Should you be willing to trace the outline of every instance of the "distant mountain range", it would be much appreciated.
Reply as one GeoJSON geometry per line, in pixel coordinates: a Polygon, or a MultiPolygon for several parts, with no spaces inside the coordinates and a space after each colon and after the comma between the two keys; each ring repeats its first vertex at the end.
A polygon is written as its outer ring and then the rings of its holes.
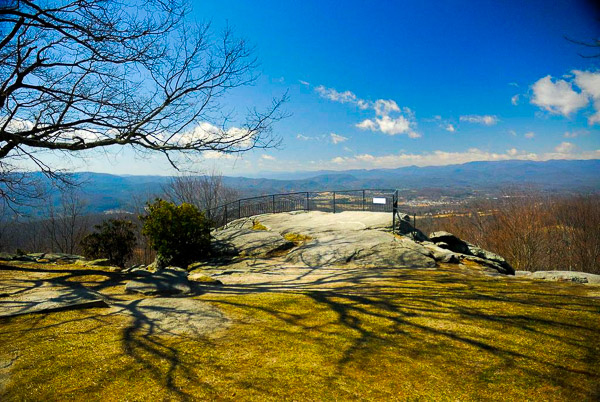
{"type": "MultiPolygon", "coordinates": [[[[600,160],[552,160],[543,162],[521,161],[474,162],[457,165],[422,167],[411,166],[394,169],[303,172],[269,174],[270,178],[224,177],[225,184],[235,188],[247,196],[284,192],[305,191],[341,190],[368,188],[382,188],[429,191],[434,190],[439,194],[452,195],[478,192],[493,193],[506,188],[518,186],[525,186],[548,192],[600,192],[600,160]]],[[[95,212],[119,209],[129,209],[136,199],[147,199],[161,193],[163,188],[171,178],[164,176],[119,176],[107,174],[86,172],[74,174],[75,179],[81,182],[81,189],[91,209],[95,212]]]]}

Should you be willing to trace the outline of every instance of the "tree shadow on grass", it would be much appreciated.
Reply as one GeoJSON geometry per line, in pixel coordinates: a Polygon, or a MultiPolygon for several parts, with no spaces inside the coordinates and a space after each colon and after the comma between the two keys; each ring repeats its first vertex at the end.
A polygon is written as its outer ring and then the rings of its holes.
{"type": "MultiPolygon", "coordinates": [[[[280,276],[277,269],[265,274],[265,281],[211,288],[197,283],[194,287],[197,296],[208,290],[201,300],[216,306],[231,306],[247,317],[267,316],[269,320],[261,322],[268,336],[284,335],[297,337],[317,333],[309,339],[325,348],[331,347],[330,338],[333,333],[348,341],[335,346],[340,348],[333,363],[335,370],[327,379],[332,387],[354,367],[368,361],[370,356],[386,359],[386,348],[408,359],[440,363],[449,374],[477,375],[483,382],[494,381],[492,373],[506,371],[560,388],[564,394],[591,400],[599,396],[600,366],[598,339],[600,331],[600,301],[585,296],[582,285],[568,285],[461,275],[450,271],[434,270],[348,268],[323,270],[317,267],[308,267],[293,275],[280,276]],[[305,309],[295,310],[285,303],[271,303],[269,294],[278,297],[288,295],[305,309]],[[244,297],[265,294],[266,300],[258,303],[244,297]],[[321,314],[324,318],[310,317],[321,314]]],[[[94,332],[105,325],[113,325],[110,316],[123,313],[132,318],[120,328],[122,349],[134,362],[129,364],[140,366],[175,397],[184,400],[195,398],[191,392],[181,387],[181,378],[194,378],[194,369],[182,355],[186,342],[194,341],[207,348],[215,347],[205,331],[199,330],[182,333],[164,326],[164,317],[171,317],[182,326],[198,321],[198,317],[210,315],[210,310],[198,312],[177,304],[147,304],[147,299],[125,298],[122,294],[105,292],[116,286],[122,286],[127,278],[120,274],[91,269],[47,269],[53,278],[22,280],[23,289],[13,289],[16,293],[42,287],[48,282],[75,289],[81,286],[100,292],[116,307],[110,310],[93,308],[69,320],[48,323],[42,316],[31,316],[30,331],[72,323],[77,320],[95,321],[82,334],[94,332]],[[88,279],[98,275],[102,280],[88,279]]],[[[44,269],[24,267],[0,266],[0,270],[11,270],[21,273],[41,273],[44,269]]],[[[268,391],[249,381],[247,386],[261,392],[268,391]]],[[[132,367],[114,367],[115,372],[125,372],[132,367]]],[[[169,299],[197,302],[187,297],[169,299]]],[[[204,387],[212,391],[211,384],[203,383],[204,387]]]]}
{"type": "Polygon", "coordinates": [[[291,327],[301,327],[307,331],[351,333],[353,341],[342,349],[336,364],[338,373],[331,378],[332,384],[344,374],[347,368],[380,353],[385,347],[402,349],[404,355],[445,362],[448,372],[459,372],[461,367],[484,376],[484,371],[469,359],[474,356],[479,364],[486,359],[496,361],[500,370],[507,370],[561,388],[566,394],[598,398],[594,384],[600,381],[600,361],[598,342],[600,331],[600,301],[580,294],[578,285],[568,285],[459,275],[449,272],[402,269],[359,269],[351,275],[347,270],[334,271],[311,280],[306,280],[315,268],[309,268],[295,278],[279,281],[227,286],[221,290],[223,294],[241,295],[254,292],[290,292],[310,299],[318,308],[314,310],[331,312],[335,318],[317,326],[305,324],[306,314],[291,314],[284,309],[271,306],[252,306],[218,297],[212,302],[242,309],[249,315],[255,314],[253,309],[291,327]],[[462,353],[448,353],[457,347],[462,353]]]}
{"type": "MultiPolygon", "coordinates": [[[[55,301],[67,304],[91,291],[95,295],[100,295],[109,302],[111,308],[90,308],[75,314],[70,314],[68,319],[41,311],[21,318],[25,324],[13,328],[6,326],[0,330],[0,336],[9,338],[27,336],[35,338],[41,331],[64,328],[72,335],[91,335],[108,326],[117,325],[123,335],[120,337],[123,351],[133,362],[112,368],[112,377],[117,378],[119,374],[132,370],[133,365],[141,368],[180,401],[194,398],[177,384],[177,377],[193,378],[191,368],[182,361],[180,344],[194,340],[210,347],[211,342],[206,333],[212,329],[217,330],[227,325],[227,321],[217,310],[206,303],[185,297],[153,298],[143,298],[125,295],[121,292],[106,292],[112,288],[123,286],[132,276],[92,268],[76,269],[38,266],[32,267],[0,265],[0,271],[11,271],[15,277],[0,280],[4,293],[0,298],[0,309],[5,302],[18,312],[28,313],[39,300],[24,301],[20,304],[15,302],[15,298],[21,298],[30,294],[48,294],[45,289],[60,289],[55,301]],[[212,320],[208,326],[199,321],[207,322],[207,317],[212,320]],[[124,321],[116,316],[130,317],[124,321]]],[[[98,392],[101,386],[89,386],[85,388],[85,392],[98,392]]],[[[16,318],[3,317],[0,322],[9,323],[16,318]]],[[[71,361],[65,370],[75,370],[76,366],[70,367],[71,361]]]]}

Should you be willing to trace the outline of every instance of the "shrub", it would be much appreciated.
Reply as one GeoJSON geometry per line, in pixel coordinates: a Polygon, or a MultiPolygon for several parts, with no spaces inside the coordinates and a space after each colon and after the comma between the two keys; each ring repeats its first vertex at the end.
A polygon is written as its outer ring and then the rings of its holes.
{"type": "Polygon", "coordinates": [[[200,211],[193,205],[186,203],[177,206],[173,203],[158,199],[153,203],[147,205],[148,214],[140,217],[143,223],[142,233],[148,238],[150,245],[157,253],[159,265],[174,265],[184,267],[207,256],[210,251],[210,223],[200,211]]]}
{"type": "Polygon", "coordinates": [[[107,258],[111,263],[120,267],[124,267],[127,260],[132,256],[136,241],[133,223],[127,220],[115,219],[109,219],[95,226],[96,231],[84,237],[81,242],[84,256],[90,259],[107,258]]]}

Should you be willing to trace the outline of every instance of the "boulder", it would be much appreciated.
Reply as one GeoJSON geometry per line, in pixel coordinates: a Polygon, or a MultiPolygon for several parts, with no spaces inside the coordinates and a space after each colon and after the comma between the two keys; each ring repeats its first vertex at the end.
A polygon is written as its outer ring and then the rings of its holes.
{"type": "Polygon", "coordinates": [[[29,257],[36,259],[40,258],[44,258],[45,253],[27,253],[29,254],[25,254],[29,257]]]}
{"type": "Polygon", "coordinates": [[[401,214],[399,221],[396,225],[396,229],[397,233],[398,233],[420,242],[429,240],[427,236],[413,226],[410,222],[410,217],[405,214],[401,214]]]}
{"type": "Polygon", "coordinates": [[[77,255],[61,253],[46,253],[41,258],[45,259],[51,262],[72,262],[80,260],[84,260],[84,257],[77,255]]]}
{"type": "Polygon", "coordinates": [[[494,253],[476,246],[470,243],[465,242],[468,246],[470,254],[477,257],[481,258],[489,263],[493,263],[492,266],[496,267],[496,266],[500,267],[499,272],[504,273],[508,275],[514,275],[515,271],[513,267],[502,257],[494,253]]]}
{"type": "Polygon", "coordinates": [[[13,261],[30,262],[36,262],[37,258],[29,255],[19,255],[17,254],[13,259],[13,261]]]}
{"type": "Polygon", "coordinates": [[[74,263],[78,265],[89,266],[112,266],[112,264],[108,259],[104,258],[101,258],[103,259],[87,260],[78,260],[74,263]]]}
{"type": "Polygon", "coordinates": [[[283,251],[288,250],[294,247],[294,243],[285,239],[278,233],[267,231],[257,231],[250,229],[233,227],[214,232],[214,249],[218,254],[227,255],[235,255],[257,257],[268,257],[283,251]]]}
{"type": "Polygon", "coordinates": [[[127,274],[129,274],[133,276],[150,276],[154,273],[148,270],[143,267],[136,267],[138,268],[133,268],[127,271],[127,274]]]}
{"type": "Polygon", "coordinates": [[[468,244],[456,236],[448,232],[442,231],[438,231],[430,234],[429,237],[430,241],[434,243],[440,247],[445,248],[454,252],[464,254],[470,254],[468,244]]]}
{"type": "Polygon", "coordinates": [[[497,273],[505,275],[514,275],[514,269],[510,265],[506,264],[501,264],[497,262],[490,260],[484,259],[476,256],[470,255],[461,255],[461,260],[465,260],[473,262],[492,270],[491,273],[497,273]]]}
{"type": "Polygon", "coordinates": [[[221,286],[224,284],[221,281],[203,273],[204,272],[194,272],[189,275],[188,278],[189,281],[197,282],[208,285],[221,286]]]}
{"type": "Polygon", "coordinates": [[[439,262],[456,264],[460,262],[461,255],[456,253],[452,252],[445,248],[443,248],[431,242],[423,242],[422,245],[428,250],[429,250],[435,260],[439,262]]]}
{"type": "Polygon", "coordinates": [[[188,274],[186,270],[178,267],[168,267],[152,274],[131,280],[125,285],[125,291],[131,293],[138,293],[146,295],[162,295],[185,294],[192,292],[190,286],[188,279],[188,274]]]}
{"type": "Polygon", "coordinates": [[[509,275],[514,275],[514,269],[503,257],[462,240],[449,232],[441,231],[430,233],[429,239],[438,247],[459,254],[456,256],[460,259],[465,259],[493,269],[502,274],[509,275]]]}
{"type": "Polygon", "coordinates": [[[17,254],[8,253],[4,252],[0,252],[0,260],[5,261],[9,261],[16,260],[18,256],[17,254]]]}
{"type": "Polygon", "coordinates": [[[579,283],[584,284],[600,284],[600,275],[592,274],[583,272],[571,271],[537,271],[530,274],[529,277],[534,279],[538,279],[550,281],[569,282],[579,283]]]}

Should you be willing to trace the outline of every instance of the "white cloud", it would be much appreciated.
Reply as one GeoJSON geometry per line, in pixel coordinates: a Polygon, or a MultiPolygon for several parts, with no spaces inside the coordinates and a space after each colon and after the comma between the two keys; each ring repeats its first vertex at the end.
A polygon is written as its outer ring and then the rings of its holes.
{"type": "Polygon", "coordinates": [[[307,141],[313,139],[313,137],[306,136],[301,134],[297,134],[296,138],[303,141],[307,141]]]}
{"type": "Polygon", "coordinates": [[[586,130],[575,130],[571,131],[567,131],[564,133],[564,137],[567,138],[575,138],[579,136],[587,135],[589,132],[586,130]]]}
{"type": "Polygon", "coordinates": [[[202,157],[205,159],[233,159],[235,158],[234,154],[229,153],[225,153],[217,151],[209,150],[210,151],[206,151],[202,152],[202,157]]]}
{"type": "Polygon", "coordinates": [[[400,116],[396,118],[392,118],[386,115],[376,119],[376,121],[380,131],[386,134],[391,135],[395,135],[405,133],[410,130],[410,122],[405,116],[400,116]]]}
{"type": "Polygon", "coordinates": [[[555,149],[555,151],[561,154],[569,154],[576,149],[575,145],[569,142],[561,142],[555,149]]]}
{"type": "Polygon", "coordinates": [[[391,111],[400,111],[400,109],[395,102],[391,101],[393,103],[381,103],[376,113],[381,115],[372,119],[366,119],[356,125],[356,127],[362,130],[378,131],[388,135],[407,134],[409,138],[418,138],[422,136],[415,131],[416,122],[412,110],[406,107],[402,109],[402,114],[397,117],[392,117],[386,114],[382,114],[391,111]]]}
{"type": "Polygon", "coordinates": [[[408,107],[400,108],[394,100],[379,99],[374,102],[369,101],[358,98],[353,92],[349,91],[340,92],[335,89],[319,85],[314,89],[321,97],[336,102],[353,104],[363,110],[370,109],[374,109],[376,117],[372,119],[366,119],[354,125],[361,130],[379,131],[389,135],[406,134],[411,138],[418,138],[422,136],[414,130],[416,123],[413,112],[408,107]],[[396,117],[390,117],[394,113],[401,113],[401,115],[396,117]]]}
{"type": "Polygon", "coordinates": [[[524,134],[524,137],[528,139],[531,139],[535,137],[535,133],[533,132],[528,132],[524,134]]]}
{"type": "Polygon", "coordinates": [[[509,134],[513,135],[511,136],[516,136],[517,134],[515,130],[509,130],[509,134]]]}
{"type": "Polygon", "coordinates": [[[452,133],[456,131],[455,127],[454,126],[454,125],[449,123],[445,126],[445,130],[449,132],[453,132],[452,133]]]}
{"type": "Polygon", "coordinates": [[[262,156],[261,154],[261,159],[266,160],[272,161],[277,159],[276,158],[272,156],[267,154],[263,154],[262,156]]]}
{"type": "Polygon", "coordinates": [[[299,80],[299,83],[305,86],[310,86],[310,83],[306,81],[302,80],[299,80]]]}
{"type": "Polygon", "coordinates": [[[363,130],[367,130],[376,131],[377,129],[377,125],[374,121],[369,119],[365,119],[365,120],[357,124],[356,123],[356,127],[363,130]]]}
{"type": "Polygon", "coordinates": [[[588,123],[592,125],[600,122],[600,72],[593,73],[591,72],[574,70],[573,72],[575,75],[575,82],[582,90],[584,94],[592,98],[595,113],[588,118],[588,123]]]}
{"type": "MultiPolygon", "coordinates": [[[[203,122],[194,127],[194,129],[183,133],[169,140],[180,145],[184,144],[188,144],[196,142],[209,142],[213,141],[219,143],[225,144],[226,143],[231,144],[231,149],[244,149],[252,146],[254,139],[253,133],[246,129],[235,127],[231,127],[225,130],[207,122],[203,122]]],[[[166,132],[163,136],[168,135],[166,132]]]]}
{"type": "MultiPolygon", "coordinates": [[[[55,133],[56,137],[55,139],[58,140],[70,142],[77,140],[81,140],[85,142],[89,142],[98,141],[103,139],[115,137],[119,133],[114,129],[109,129],[104,131],[88,128],[79,128],[69,129],[67,128],[55,133]]],[[[36,126],[34,122],[30,120],[14,117],[7,122],[8,117],[2,116],[0,119],[0,126],[4,126],[6,123],[5,131],[15,133],[26,132],[34,129],[36,126]]],[[[38,123],[36,128],[40,128],[48,127],[48,124],[38,123]]]]}
{"type": "Polygon", "coordinates": [[[519,101],[519,97],[520,95],[518,94],[511,97],[511,103],[516,106],[517,104],[518,106],[519,101]]]}
{"type": "Polygon", "coordinates": [[[497,116],[493,115],[467,115],[463,116],[460,116],[460,121],[472,123],[483,124],[489,126],[496,124],[498,120],[497,116]]]}
{"type": "Polygon", "coordinates": [[[356,103],[358,99],[355,94],[350,91],[339,92],[332,88],[327,88],[322,85],[320,85],[315,88],[315,90],[321,97],[335,102],[344,103],[356,103]]]}
{"type": "Polygon", "coordinates": [[[393,112],[400,112],[400,109],[397,104],[394,100],[388,100],[378,99],[374,104],[374,108],[377,116],[386,116],[393,112]]]}
{"type": "Polygon", "coordinates": [[[333,88],[328,88],[322,85],[318,85],[320,86],[315,87],[315,92],[317,92],[320,97],[336,102],[344,104],[347,103],[353,104],[363,110],[367,109],[371,107],[371,103],[365,100],[359,98],[352,92],[348,90],[346,91],[340,92],[333,88]]]}
{"type": "Polygon", "coordinates": [[[582,89],[584,93],[589,95],[595,100],[600,99],[600,72],[592,73],[593,72],[574,70],[575,77],[574,82],[582,89]]]}
{"type": "Polygon", "coordinates": [[[336,144],[347,141],[348,139],[349,138],[333,133],[331,133],[330,136],[331,142],[334,144],[336,144]]]}
{"type": "Polygon", "coordinates": [[[393,118],[389,116],[382,116],[381,118],[367,119],[356,125],[359,129],[366,130],[379,131],[385,134],[390,135],[406,134],[411,138],[419,138],[421,135],[413,130],[414,122],[408,117],[402,115],[396,118],[393,118]]]}
{"type": "Polygon", "coordinates": [[[538,106],[543,109],[555,114],[559,114],[564,116],[568,116],[572,113],[588,105],[588,99],[583,93],[579,93],[573,90],[571,83],[563,80],[552,81],[552,77],[549,75],[540,79],[532,85],[533,95],[531,103],[538,106]]]}
{"type": "Polygon", "coordinates": [[[490,152],[474,148],[461,152],[449,152],[438,150],[431,152],[420,154],[401,153],[376,156],[365,154],[352,157],[344,157],[340,156],[333,158],[330,162],[332,168],[342,165],[343,169],[356,168],[375,168],[411,166],[439,166],[453,164],[458,164],[476,161],[528,160],[537,161],[543,161],[553,159],[600,159],[600,149],[578,153],[574,153],[575,147],[568,143],[562,143],[554,151],[540,154],[519,150],[513,148],[501,153],[490,152]]]}

